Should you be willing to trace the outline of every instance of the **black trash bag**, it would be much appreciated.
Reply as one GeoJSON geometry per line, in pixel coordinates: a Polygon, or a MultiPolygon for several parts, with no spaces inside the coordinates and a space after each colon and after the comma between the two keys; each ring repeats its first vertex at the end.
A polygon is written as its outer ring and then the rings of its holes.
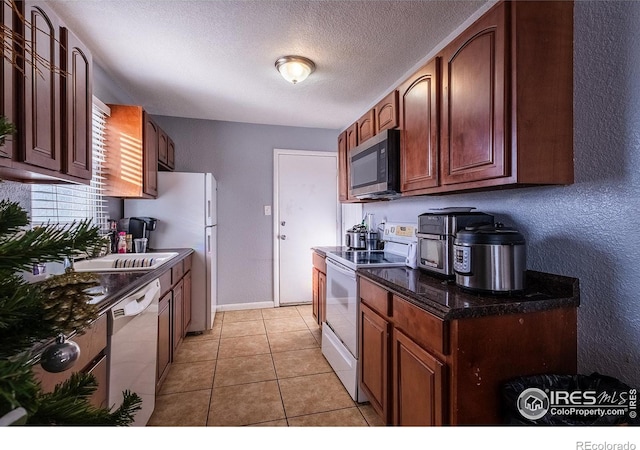
{"type": "Polygon", "coordinates": [[[521,377],[508,381],[503,385],[501,402],[505,424],[514,425],[640,425],[640,421],[637,416],[637,391],[613,377],[602,375],[594,372],[590,375],[560,375],[550,374],[521,377]]]}

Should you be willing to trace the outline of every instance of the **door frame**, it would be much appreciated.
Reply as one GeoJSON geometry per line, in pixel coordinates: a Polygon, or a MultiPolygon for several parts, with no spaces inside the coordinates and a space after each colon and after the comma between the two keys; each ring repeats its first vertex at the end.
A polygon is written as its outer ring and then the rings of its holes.
{"type": "MultiPolygon", "coordinates": [[[[297,155],[306,156],[329,157],[335,158],[336,168],[336,190],[338,187],[338,156],[337,152],[332,152],[283,149],[274,148],[273,167],[273,208],[272,212],[273,218],[272,226],[273,240],[273,300],[275,308],[280,306],[280,299],[279,278],[280,274],[279,265],[280,260],[279,243],[279,235],[278,231],[279,225],[279,181],[278,157],[281,155],[297,155]]],[[[340,237],[341,229],[341,205],[336,195],[336,238],[340,237]]],[[[309,273],[310,278],[313,273],[309,273]]]]}

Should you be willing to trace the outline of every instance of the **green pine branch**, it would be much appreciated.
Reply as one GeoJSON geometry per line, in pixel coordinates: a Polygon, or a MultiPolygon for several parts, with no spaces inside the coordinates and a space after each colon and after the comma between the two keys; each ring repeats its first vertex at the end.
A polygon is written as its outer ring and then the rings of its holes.
{"type": "Polygon", "coordinates": [[[29,284],[22,277],[23,271],[30,271],[33,264],[57,261],[82,254],[92,254],[104,244],[97,227],[92,227],[89,220],[63,226],[48,224],[28,230],[28,215],[17,203],[4,200],[0,202],[0,418],[20,406],[27,411],[27,424],[40,425],[130,425],[136,412],[140,409],[141,399],[135,394],[125,391],[123,405],[114,411],[90,405],[90,397],[98,386],[93,375],[76,373],[50,393],[44,393],[32,370],[35,359],[31,353],[36,343],[53,338],[60,333],[82,332],[87,325],[97,317],[97,308],[89,302],[91,296],[86,293],[87,288],[98,284],[96,275],[71,272],[49,278],[37,283],[29,284]]]}
{"type": "Polygon", "coordinates": [[[115,410],[94,407],[90,403],[90,398],[97,386],[95,378],[92,374],[75,373],[66,381],[56,386],[53,392],[41,395],[37,402],[36,409],[30,412],[27,422],[28,425],[102,425],[123,426],[128,425],[133,421],[134,413],[141,409],[142,400],[135,394],[125,391],[122,405],[115,410]]]}
{"type": "MultiPolygon", "coordinates": [[[[10,234],[0,234],[0,270],[19,270],[30,271],[34,263],[61,261],[66,257],[78,256],[87,250],[104,244],[104,240],[99,234],[98,228],[91,225],[91,221],[89,219],[63,226],[48,224],[28,230],[10,234]]],[[[10,231],[16,228],[13,222],[3,223],[0,216],[0,232],[4,227],[10,231]]]]}

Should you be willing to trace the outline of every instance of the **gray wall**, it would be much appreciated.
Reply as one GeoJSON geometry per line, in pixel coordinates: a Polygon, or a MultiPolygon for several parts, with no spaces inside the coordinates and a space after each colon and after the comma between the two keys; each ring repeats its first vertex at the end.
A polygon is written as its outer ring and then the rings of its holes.
{"type": "Polygon", "coordinates": [[[273,148],[295,150],[336,151],[338,131],[334,130],[275,126],[154,116],[158,123],[172,138],[176,145],[176,170],[190,172],[211,172],[218,182],[218,305],[226,305],[273,301],[273,216],[264,216],[263,205],[273,205],[273,148]]]}
{"type": "Polygon", "coordinates": [[[580,278],[581,298],[578,320],[579,368],[581,373],[599,372],[617,377],[636,387],[640,386],[640,300],[640,245],[638,238],[640,223],[640,46],[637,28],[640,23],[640,2],[575,2],[574,97],[574,132],[575,184],[565,187],[531,188],[483,193],[401,199],[384,204],[365,205],[365,212],[376,213],[376,220],[416,221],[419,214],[432,207],[471,206],[496,215],[498,219],[521,230],[527,238],[528,268],[580,278]]]}

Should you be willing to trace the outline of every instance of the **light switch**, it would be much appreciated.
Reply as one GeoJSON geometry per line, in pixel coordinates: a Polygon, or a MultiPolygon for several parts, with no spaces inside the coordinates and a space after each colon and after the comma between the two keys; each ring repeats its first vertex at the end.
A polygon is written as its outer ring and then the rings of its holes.
{"type": "Polygon", "coordinates": [[[270,216],[271,214],[271,206],[269,205],[265,205],[264,208],[264,215],[266,216],[270,216]]]}

